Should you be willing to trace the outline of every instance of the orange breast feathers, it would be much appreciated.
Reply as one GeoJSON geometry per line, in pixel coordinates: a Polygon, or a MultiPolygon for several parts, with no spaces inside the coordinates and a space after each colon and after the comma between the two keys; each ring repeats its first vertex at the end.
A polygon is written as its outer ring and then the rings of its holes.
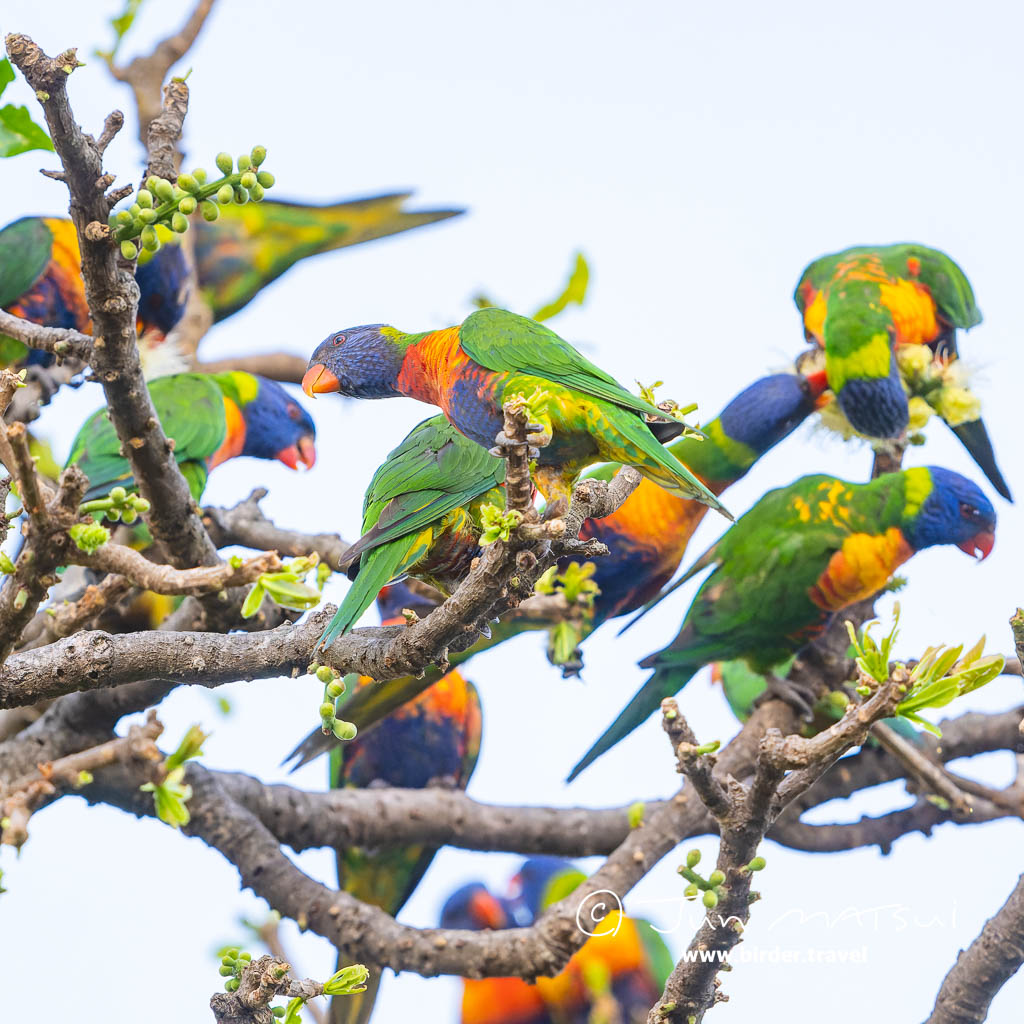
{"type": "Polygon", "coordinates": [[[855,533],[845,539],[841,549],[832,556],[827,567],[809,591],[809,597],[816,606],[828,611],[836,611],[856,601],[869,597],[883,587],[898,567],[910,558],[914,552],[898,527],[891,527],[882,535],[855,533]]]}
{"type": "Polygon", "coordinates": [[[240,455],[245,445],[246,426],[243,414],[235,402],[225,397],[224,401],[226,425],[226,432],[224,440],[221,445],[209,460],[209,468],[212,469],[230,459],[240,455]]]}
{"type": "Polygon", "coordinates": [[[553,978],[537,978],[537,989],[543,995],[546,1005],[554,1007],[568,1007],[585,1003],[589,1000],[588,977],[604,976],[610,980],[645,967],[646,956],[640,936],[634,923],[617,911],[612,911],[601,923],[602,931],[591,937],[571,959],[563,972],[553,978]]]}
{"type": "Polygon", "coordinates": [[[461,376],[461,370],[471,362],[460,346],[460,328],[457,326],[427,333],[418,343],[409,347],[397,379],[398,388],[404,394],[446,409],[452,383],[461,376]]]}
{"type": "Polygon", "coordinates": [[[464,983],[462,1006],[462,1024],[516,1024],[546,1018],[544,1002],[538,990],[519,978],[510,977],[506,978],[466,979],[464,983]]]}
{"type": "Polygon", "coordinates": [[[674,570],[684,554],[690,538],[707,510],[707,506],[695,501],[683,499],[670,494],[652,481],[643,479],[637,489],[613,515],[599,522],[593,530],[583,529],[580,536],[601,536],[610,529],[638,548],[650,548],[658,557],[658,568],[674,570]]]}

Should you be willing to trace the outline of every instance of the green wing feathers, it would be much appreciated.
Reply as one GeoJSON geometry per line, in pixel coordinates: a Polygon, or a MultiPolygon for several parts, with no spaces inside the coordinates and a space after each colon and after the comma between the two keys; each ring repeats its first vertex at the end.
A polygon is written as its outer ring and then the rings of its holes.
{"type": "MultiPolygon", "coordinates": [[[[227,434],[223,394],[212,378],[201,374],[176,374],[151,381],[148,389],[166,434],[175,441],[175,458],[180,465],[188,464],[186,475],[194,497],[198,500],[205,485],[207,475],[205,461],[217,451],[227,434]]],[[[74,439],[67,465],[77,464],[89,478],[90,484],[86,497],[93,498],[106,493],[115,485],[134,486],[128,461],[120,454],[121,444],[104,408],[90,416],[74,439]]]]}
{"type": "Polygon", "coordinates": [[[665,418],[665,413],[626,390],[611,376],[581,355],[578,351],[547,327],[527,318],[496,308],[486,308],[472,313],[463,323],[460,330],[460,342],[466,353],[479,364],[495,372],[516,372],[540,377],[642,414],[665,418]]]}

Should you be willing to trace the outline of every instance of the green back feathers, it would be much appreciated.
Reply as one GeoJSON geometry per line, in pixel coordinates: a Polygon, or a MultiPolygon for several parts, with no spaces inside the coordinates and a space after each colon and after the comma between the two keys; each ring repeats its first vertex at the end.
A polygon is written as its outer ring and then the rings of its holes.
{"type": "Polygon", "coordinates": [[[417,533],[450,512],[485,493],[504,480],[505,463],[459,433],[442,414],[421,423],[394,449],[374,475],[364,498],[362,536],[347,552],[343,566],[352,562],[362,554],[400,537],[417,533]]]}
{"type": "Polygon", "coordinates": [[[0,307],[4,307],[14,302],[32,286],[45,268],[51,257],[53,234],[42,217],[25,217],[12,223],[0,231],[0,307]]]}
{"type": "Polygon", "coordinates": [[[794,295],[794,301],[802,314],[805,310],[804,284],[809,284],[816,292],[825,286],[834,276],[839,265],[857,257],[874,255],[879,258],[886,273],[893,277],[916,279],[928,288],[941,314],[955,327],[968,329],[980,323],[982,316],[976,304],[972,288],[965,274],[956,262],[939,250],[916,243],[898,243],[884,246],[856,246],[822,257],[808,265],[801,276],[794,295]]]}
{"type": "MultiPolygon", "coordinates": [[[[216,452],[224,440],[226,432],[223,393],[214,378],[208,375],[187,373],[157,378],[147,384],[151,397],[166,434],[175,441],[175,459],[184,469],[194,497],[198,500],[206,483],[205,461],[216,452]]],[[[128,462],[120,453],[121,444],[104,408],[88,417],[73,442],[67,464],[78,464],[89,478],[90,486],[86,496],[90,498],[105,494],[115,485],[131,486],[133,482],[128,462]]]]}
{"type": "Polygon", "coordinates": [[[543,378],[641,414],[665,418],[665,413],[627,391],[613,378],[588,360],[549,328],[524,317],[493,307],[479,310],[467,317],[460,328],[460,342],[465,352],[480,365],[495,372],[522,373],[543,378]]]}
{"type": "Polygon", "coordinates": [[[317,646],[327,647],[351,628],[385,585],[403,574],[428,554],[434,538],[434,528],[444,517],[485,494],[504,480],[505,463],[456,431],[441,414],[422,422],[392,451],[372,479],[363,501],[363,535],[346,553],[339,568],[357,567],[353,584],[317,646]]]}

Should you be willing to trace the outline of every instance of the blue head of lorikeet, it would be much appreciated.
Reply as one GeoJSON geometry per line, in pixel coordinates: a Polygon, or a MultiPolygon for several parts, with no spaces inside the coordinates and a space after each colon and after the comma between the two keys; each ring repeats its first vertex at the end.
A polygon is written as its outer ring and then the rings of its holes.
{"type": "Polygon", "coordinates": [[[238,454],[257,458],[281,461],[291,469],[297,469],[300,463],[309,470],[315,463],[315,424],[307,411],[291,397],[282,385],[271,379],[255,375],[247,375],[256,383],[255,393],[250,389],[241,394],[240,407],[244,424],[241,449],[238,454]]]}
{"type": "Polygon", "coordinates": [[[441,913],[440,927],[447,929],[486,930],[496,930],[508,927],[509,923],[504,909],[499,901],[482,882],[472,882],[464,885],[454,892],[445,903],[441,913]]]}
{"type": "Polygon", "coordinates": [[[163,335],[168,334],[184,314],[187,296],[186,287],[189,275],[187,262],[181,244],[165,244],[145,262],[139,261],[136,272],[136,281],[140,290],[138,317],[140,332],[153,327],[163,335]]]}
{"type": "Polygon", "coordinates": [[[914,552],[936,545],[952,544],[971,556],[978,556],[981,561],[990,554],[994,545],[996,512],[981,488],[971,480],[947,469],[929,466],[932,484],[932,489],[916,516],[904,525],[903,532],[914,552]]]}
{"type": "Polygon", "coordinates": [[[526,860],[515,875],[510,879],[506,911],[517,925],[524,926],[531,924],[548,903],[547,894],[550,883],[557,876],[572,871],[577,878],[579,873],[572,863],[564,859],[552,856],[538,856],[526,860]]]}
{"type": "Polygon", "coordinates": [[[303,390],[311,396],[322,393],[337,392],[354,398],[373,399],[401,396],[396,385],[405,357],[406,346],[398,341],[404,336],[395,328],[382,324],[359,326],[333,333],[317,346],[310,359],[309,367],[302,383],[303,390]]]}

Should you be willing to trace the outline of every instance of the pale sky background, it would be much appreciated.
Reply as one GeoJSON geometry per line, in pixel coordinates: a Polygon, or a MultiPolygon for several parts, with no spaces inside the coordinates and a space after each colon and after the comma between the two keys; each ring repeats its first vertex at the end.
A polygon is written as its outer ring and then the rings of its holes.
{"type": "MultiPolygon", "coordinates": [[[[578,246],[594,269],[590,301],[555,326],[622,381],[664,379],[677,399],[699,401],[705,419],[759,374],[787,363],[803,342],[790,292],[806,262],[851,244],[914,240],[944,248],[969,274],[986,320],[962,342],[1006,478],[1024,496],[1019,413],[1022,354],[1019,319],[1021,12],[1012,4],[908,3],[514,3],[270,4],[264,0],[222,0],[191,56],[188,167],[264,143],[279,199],[327,200],[415,187],[421,206],[466,206],[465,218],[315,260],[294,271],[206,339],[205,357],[284,349],[305,355],[332,329],[380,320],[418,331],[459,322],[478,288],[523,313],[555,294],[578,246]]],[[[246,937],[236,918],[266,912],[218,853],[163,826],[69,798],[35,817],[20,859],[3,850],[0,1015],[4,1020],[95,1020],[165,1024],[209,1020],[208,998],[220,985],[213,948],[246,937]]],[[[885,859],[872,849],[829,858],[765,847],[768,866],[742,949],[753,957],[809,948],[866,954],[866,966],[741,964],[722,981],[731,1000],[708,1017],[728,1023],[763,1017],[854,1024],[871,1012],[888,1020],[923,1020],[956,953],[1003,902],[1024,865],[1019,821],[905,837],[885,859]]],[[[677,783],[667,745],[653,719],[567,789],[561,779],[644,678],[634,662],[672,638],[694,589],[690,586],[620,641],[609,626],[587,644],[584,681],[564,681],[547,664],[537,635],[475,660],[467,673],[483,692],[485,738],[469,794],[484,801],[603,806],[672,793],[677,783]]],[[[347,405],[329,397],[312,407],[320,433],[318,465],[305,477],[266,463],[236,461],[213,474],[205,500],[231,504],[259,483],[273,488],[264,508],[284,525],[356,536],[363,486],[388,450],[430,410],[409,400],[347,405]]],[[[933,642],[971,642],[987,632],[992,650],[1010,650],[1008,618],[1023,597],[1014,574],[1024,558],[1022,515],[987,489],[1001,516],[994,556],[978,567],[952,547],[925,552],[908,565],[901,650],[908,658],[933,642]]],[[[205,763],[284,781],[279,761],[317,720],[318,686],[307,679],[226,686],[235,713],[221,717],[210,692],[181,689],[159,709],[171,746],[193,721],[213,730],[205,763]]],[[[29,33],[51,53],[75,44],[88,64],[70,80],[74,111],[90,131],[114,105],[134,115],[128,90],[113,84],[90,50],[104,44],[115,2],[7,2],[1,28],[29,33]]],[[[739,514],[767,489],[814,470],[865,479],[870,453],[814,434],[806,425],[726,496],[739,514]]],[[[502,886],[519,858],[443,850],[401,916],[410,925],[433,926],[446,895],[471,877],[502,886]]],[[[387,978],[374,1020],[456,1021],[458,981],[387,978]]],[[[0,220],[67,209],[63,187],[36,174],[54,158],[34,153],[3,162],[0,220]]],[[[626,908],[672,930],[680,891],[677,850],[627,898],[626,908]]],[[[728,738],[737,726],[704,673],[684,693],[681,704],[701,739],[728,738]]],[[[942,423],[931,424],[927,448],[911,450],[908,463],[939,463],[983,479],[942,423]]],[[[90,384],[43,419],[61,454],[101,391],[90,384]]],[[[181,22],[185,4],[152,4],[125,48],[130,56],[181,22]]],[[[326,978],[335,955],[323,939],[285,933],[298,972],[326,978]]],[[[818,820],[849,820],[907,802],[895,786],[818,814],[818,820]]],[[[137,179],[140,151],[131,126],[108,150],[107,166],[127,182],[137,179]]],[[[1001,678],[971,704],[994,711],[1021,702],[1020,679],[1001,678]]],[[[990,1021],[1019,1021],[1024,981],[1015,978],[995,1001],[990,1021]]],[[[304,869],[332,883],[333,855],[322,851],[297,858],[304,869]]],[[[689,550],[695,558],[725,525],[709,515],[689,550]]],[[[976,762],[990,779],[1008,779],[1009,754],[976,762]]],[[[316,763],[288,781],[319,789],[327,769],[316,763]]],[[[683,926],[668,936],[677,954],[692,933],[683,926]]],[[[34,102],[21,82],[3,100],[34,102]]]]}

